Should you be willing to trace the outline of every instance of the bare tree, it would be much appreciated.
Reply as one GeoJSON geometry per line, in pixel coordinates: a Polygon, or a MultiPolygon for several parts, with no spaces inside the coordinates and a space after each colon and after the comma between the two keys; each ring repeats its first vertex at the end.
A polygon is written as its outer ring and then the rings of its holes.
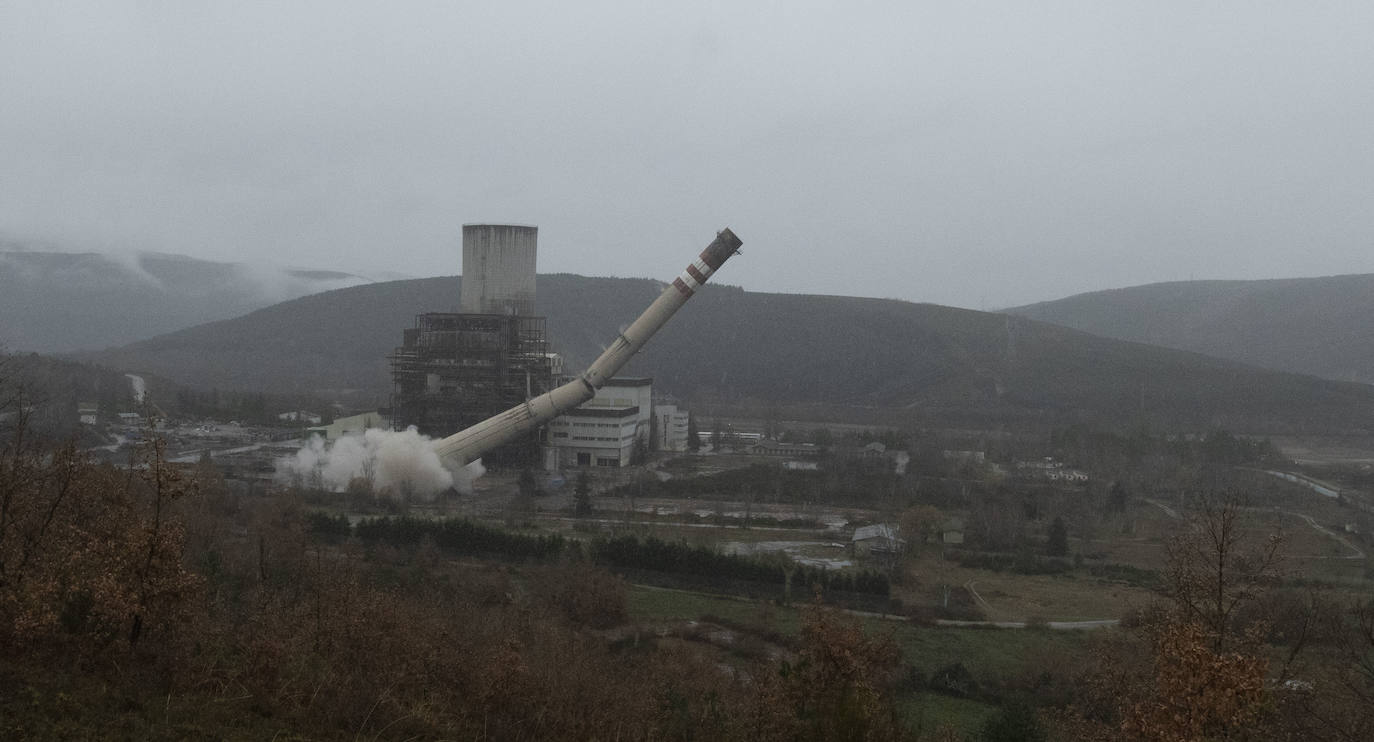
{"type": "Polygon", "coordinates": [[[1189,529],[1170,542],[1166,575],[1170,595],[1185,621],[1197,623],[1208,631],[1214,651],[1222,651],[1235,636],[1235,618],[1239,609],[1255,600],[1277,581],[1284,537],[1276,530],[1262,537],[1247,533],[1247,522],[1238,494],[1230,492],[1201,496],[1189,529]]]}

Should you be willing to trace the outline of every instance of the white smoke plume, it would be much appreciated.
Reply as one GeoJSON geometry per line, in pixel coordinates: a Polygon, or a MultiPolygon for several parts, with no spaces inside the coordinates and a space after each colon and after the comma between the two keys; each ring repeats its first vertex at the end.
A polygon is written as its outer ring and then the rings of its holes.
{"type": "Polygon", "coordinates": [[[371,428],[362,434],[345,435],[330,444],[317,437],[313,438],[293,456],[278,461],[278,474],[286,478],[299,477],[302,482],[337,492],[345,491],[355,479],[369,480],[375,493],[385,496],[431,500],[450,487],[457,486],[460,491],[471,492],[471,482],[484,472],[478,461],[456,476],[444,467],[433,447],[433,441],[411,427],[399,432],[371,428]]]}
{"type": "Polygon", "coordinates": [[[265,301],[277,302],[316,293],[364,284],[370,281],[358,276],[341,274],[331,277],[321,275],[315,276],[297,274],[292,269],[276,265],[256,263],[232,263],[233,272],[241,279],[241,284],[265,301]]]}

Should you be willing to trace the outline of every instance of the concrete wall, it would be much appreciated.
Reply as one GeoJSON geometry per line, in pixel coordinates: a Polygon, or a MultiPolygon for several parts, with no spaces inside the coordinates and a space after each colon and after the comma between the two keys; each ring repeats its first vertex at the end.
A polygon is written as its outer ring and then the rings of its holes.
{"type": "Polygon", "coordinates": [[[583,405],[584,408],[610,407],[615,408],[638,407],[639,411],[636,420],[642,427],[641,435],[649,442],[647,438],[650,427],[653,407],[652,398],[652,379],[637,377],[616,377],[607,381],[603,387],[597,390],[594,397],[583,405]]]}
{"type": "Polygon", "coordinates": [[[674,452],[687,451],[688,445],[689,412],[670,404],[661,404],[654,407],[653,413],[655,417],[657,437],[656,446],[659,451],[674,452]]]}

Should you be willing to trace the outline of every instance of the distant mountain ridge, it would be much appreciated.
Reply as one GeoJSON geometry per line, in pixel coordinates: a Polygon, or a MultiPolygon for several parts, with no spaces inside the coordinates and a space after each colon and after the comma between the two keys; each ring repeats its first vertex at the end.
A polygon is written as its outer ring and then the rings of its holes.
{"type": "Polygon", "coordinates": [[[1374,273],[1323,277],[1248,281],[1196,281],[1161,283],[1087,293],[1006,310],[1011,313],[1103,336],[1199,352],[1258,366],[1340,380],[1374,383],[1374,273]]]}
{"type": "MultiPolygon", "coordinates": [[[[657,388],[692,401],[760,405],[827,405],[907,411],[916,420],[952,415],[994,423],[1011,420],[1205,427],[1219,425],[1240,431],[1365,430],[1374,427],[1374,388],[1264,370],[1193,353],[1113,340],[1019,317],[892,300],[750,292],[712,284],[686,305],[624,372],[655,376],[657,388]]],[[[418,312],[457,310],[459,278],[449,277],[367,284],[294,299],[237,318],[194,327],[83,357],[119,368],[150,372],[192,385],[282,393],[358,390],[384,401],[390,387],[387,357],[418,312]]],[[[663,289],[658,281],[554,274],[538,278],[538,311],[548,317],[551,341],[573,370],[582,368],[663,289]]]]}
{"type": "MultiPolygon", "coordinates": [[[[365,277],[336,271],[293,269],[207,261],[185,256],[151,252],[104,254],[9,249],[0,251],[0,346],[11,351],[52,353],[115,346],[209,321],[235,317],[286,299],[370,281],[365,277]]],[[[0,246],[18,247],[9,241],[0,246]]]]}

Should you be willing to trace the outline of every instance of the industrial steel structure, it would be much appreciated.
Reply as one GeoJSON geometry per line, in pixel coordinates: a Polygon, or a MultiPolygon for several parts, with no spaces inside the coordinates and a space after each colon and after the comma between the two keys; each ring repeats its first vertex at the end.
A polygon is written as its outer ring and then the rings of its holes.
{"type": "MultiPolygon", "coordinates": [[[[537,227],[498,225],[463,225],[463,263],[459,313],[426,313],[416,316],[414,327],[404,330],[402,344],[389,356],[393,381],[392,412],[395,428],[416,427],[422,434],[438,437],[450,435],[549,389],[561,371],[559,357],[549,351],[545,317],[534,316],[537,227]]],[[[532,438],[498,457],[512,463],[529,459],[535,442],[532,438]]]]}
{"type": "Polygon", "coordinates": [[[742,243],[729,229],[725,229],[662,293],[629,327],[625,329],[583,374],[545,394],[531,399],[435,443],[435,449],[446,466],[457,470],[505,443],[517,439],[594,397],[596,392],[647,342],[724,262],[737,252],[742,243]]]}

